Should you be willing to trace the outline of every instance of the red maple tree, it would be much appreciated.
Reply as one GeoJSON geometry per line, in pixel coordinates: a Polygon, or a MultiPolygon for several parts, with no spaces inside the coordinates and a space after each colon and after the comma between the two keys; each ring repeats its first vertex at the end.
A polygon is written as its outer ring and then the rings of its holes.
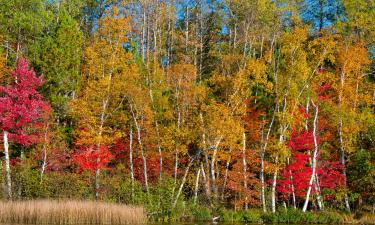
{"type": "Polygon", "coordinates": [[[47,114],[51,113],[51,108],[47,102],[43,100],[42,96],[37,89],[43,84],[42,77],[38,77],[34,71],[30,69],[28,63],[24,58],[19,58],[16,69],[11,74],[14,82],[6,86],[0,86],[0,91],[1,95],[0,100],[0,129],[7,132],[9,135],[8,139],[12,142],[27,146],[32,144],[38,141],[38,135],[35,131],[42,126],[47,114]]]}
{"type": "Polygon", "coordinates": [[[82,169],[91,171],[93,173],[99,169],[103,169],[107,168],[108,163],[114,158],[114,156],[108,148],[107,146],[103,145],[102,144],[99,148],[96,146],[82,147],[80,151],[74,155],[74,159],[75,161],[80,167],[82,169]]]}

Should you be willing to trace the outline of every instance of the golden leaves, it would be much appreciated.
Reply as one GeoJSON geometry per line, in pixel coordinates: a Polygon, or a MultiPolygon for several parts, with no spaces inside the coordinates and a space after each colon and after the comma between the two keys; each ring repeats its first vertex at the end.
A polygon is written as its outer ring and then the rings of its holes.
{"type": "Polygon", "coordinates": [[[266,90],[266,91],[271,92],[273,88],[273,84],[269,81],[267,74],[267,65],[265,61],[261,59],[255,59],[253,58],[249,60],[248,63],[247,69],[250,74],[254,84],[262,85],[266,90]]]}

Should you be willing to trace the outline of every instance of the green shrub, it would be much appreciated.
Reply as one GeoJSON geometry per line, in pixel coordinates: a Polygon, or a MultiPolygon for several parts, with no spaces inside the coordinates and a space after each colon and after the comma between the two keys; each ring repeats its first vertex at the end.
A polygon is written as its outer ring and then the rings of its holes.
{"type": "Polygon", "coordinates": [[[237,211],[225,209],[220,209],[219,211],[220,221],[227,222],[235,222],[254,223],[258,223],[262,221],[261,219],[262,213],[260,210],[254,209],[237,211]]]}
{"type": "Polygon", "coordinates": [[[267,213],[262,215],[261,217],[264,223],[309,223],[320,224],[337,223],[341,223],[345,222],[343,216],[339,213],[331,211],[311,212],[305,212],[305,213],[300,210],[290,209],[286,210],[288,211],[280,211],[276,213],[267,213]]]}
{"type": "Polygon", "coordinates": [[[194,221],[210,221],[212,218],[211,210],[208,208],[204,206],[196,205],[191,205],[193,206],[189,207],[194,221]]]}

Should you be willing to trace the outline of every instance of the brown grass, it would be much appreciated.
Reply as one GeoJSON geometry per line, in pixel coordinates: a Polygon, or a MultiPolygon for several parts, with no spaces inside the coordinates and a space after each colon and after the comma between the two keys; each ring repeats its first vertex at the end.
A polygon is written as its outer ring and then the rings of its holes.
{"type": "Polygon", "coordinates": [[[85,224],[89,225],[93,224],[100,225],[105,225],[142,224],[146,222],[146,213],[142,207],[136,207],[117,204],[88,201],[76,201],[64,200],[60,201],[46,200],[32,200],[28,201],[0,201],[0,223],[36,224],[66,225],[77,224],[85,224]]]}

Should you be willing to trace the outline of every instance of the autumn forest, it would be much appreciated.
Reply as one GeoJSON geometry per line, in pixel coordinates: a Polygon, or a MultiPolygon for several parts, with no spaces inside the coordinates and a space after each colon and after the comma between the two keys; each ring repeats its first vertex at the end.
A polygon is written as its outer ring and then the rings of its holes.
{"type": "Polygon", "coordinates": [[[0,0],[0,63],[1,199],[6,200],[47,199],[77,199],[146,206],[148,217],[179,220],[188,214],[196,218],[248,211],[270,215],[287,209],[303,212],[375,212],[375,0],[27,0],[0,0]]]}

